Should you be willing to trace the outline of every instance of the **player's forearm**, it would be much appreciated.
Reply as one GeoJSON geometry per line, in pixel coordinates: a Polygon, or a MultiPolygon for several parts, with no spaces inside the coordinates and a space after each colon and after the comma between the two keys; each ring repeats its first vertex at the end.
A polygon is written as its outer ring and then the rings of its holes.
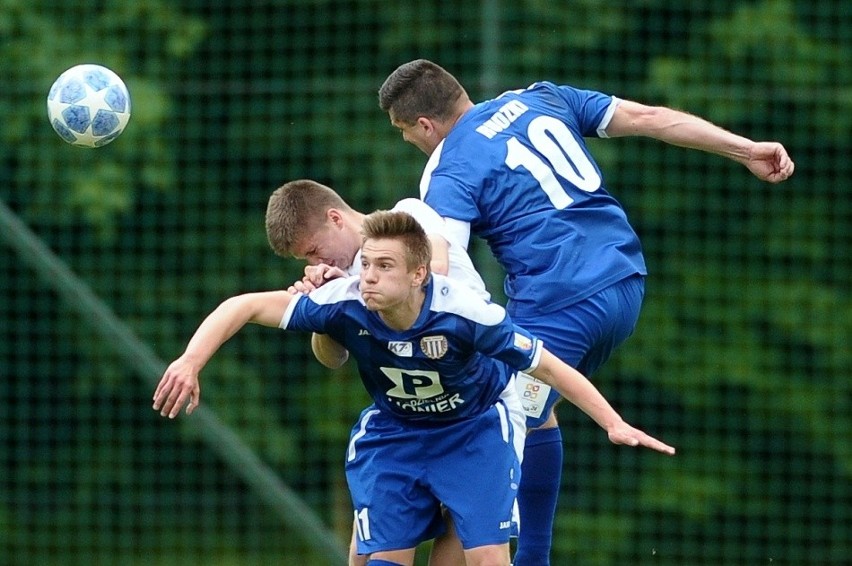
{"type": "Polygon", "coordinates": [[[431,246],[431,256],[430,269],[432,273],[437,273],[443,275],[449,274],[449,245],[446,239],[439,235],[435,234],[429,234],[428,236],[431,246]]]}
{"type": "Polygon", "coordinates": [[[248,323],[252,322],[268,326],[277,326],[289,301],[289,295],[285,292],[258,293],[235,296],[223,301],[199,326],[190,340],[182,357],[200,370],[223,344],[248,323]]]}
{"type": "Polygon", "coordinates": [[[185,351],[181,357],[200,370],[206,364],[219,348],[248,322],[250,314],[241,304],[245,302],[242,297],[232,297],[222,303],[204,319],[195,332],[189,342],[185,351]]]}
{"type": "Polygon", "coordinates": [[[633,135],[649,137],[677,146],[704,151],[726,157],[741,163],[746,162],[749,156],[749,150],[754,143],[752,140],[728,131],[696,116],[680,111],[664,107],[647,106],[629,101],[622,101],[606,131],[610,137],[633,135]]]}
{"type": "Polygon", "coordinates": [[[348,360],[349,354],[348,350],[327,335],[314,333],[312,336],[311,343],[312,350],[317,360],[323,365],[331,369],[336,369],[342,366],[348,360]]]}
{"type": "Polygon", "coordinates": [[[588,415],[600,426],[607,431],[623,421],[620,416],[591,382],[582,374],[559,360],[549,352],[545,350],[542,354],[541,361],[537,369],[529,374],[552,386],[564,397],[588,415]]]}

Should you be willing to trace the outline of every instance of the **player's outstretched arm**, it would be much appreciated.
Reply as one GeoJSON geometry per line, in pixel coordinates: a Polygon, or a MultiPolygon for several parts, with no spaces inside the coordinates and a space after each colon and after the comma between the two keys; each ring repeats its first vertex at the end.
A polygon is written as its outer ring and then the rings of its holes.
{"type": "Polygon", "coordinates": [[[579,372],[566,364],[544,349],[538,367],[529,374],[554,387],[559,393],[586,413],[606,431],[611,442],[631,446],[643,446],[670,455],[675,454],[675,448],[664,443],[625,422],[590,381],[579,372]]]}
{"type": "Polygon", "coordinates": [[[186,403],[188,415],[198,406],[200,399],[199,373],[219,348],[246,324],[250,322],[273,327],[277,327],[281,322],[283,315],[293,296],[285,291],[246,294],[227,299],[202,322],[189,342],[183,354],[169,365],[156,388],[153,398],[153,409],[159,411],[161,415],[175,418],[186,403]]]}
{"type": "Polygon", "coordinates": [[[776,142],[756,142],[728,131],[694,115],[665,107],[648,106],[632,101],[624,100],[618,105],[606,130],[607,136],[612,137],[635,135],[650,137],[674,145],[708,152],[726,157],[744,165],[759,179],[773,183],[784,181],[794,173],[794,164],[783,145],[776,142]]]}

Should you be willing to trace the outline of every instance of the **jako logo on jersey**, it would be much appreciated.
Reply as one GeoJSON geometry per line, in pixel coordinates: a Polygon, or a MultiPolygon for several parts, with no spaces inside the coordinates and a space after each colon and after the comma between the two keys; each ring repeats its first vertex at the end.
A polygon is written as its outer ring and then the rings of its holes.
{"type": "Polygon", "coordinates": [[[364,329],[360,329],[358,333],[358,336],[369,336],[370,334],[368,330],[364,329]]]}
{"type": "Polygon", "coordinates": [[[489,139],[491,139],[498,133],[503,131],[515,121],[520,116],[529,109],[526,105],[517,100],[513,100],[504,105],[485,122],[475,129],[476,131],[489,139]]]}
{"type": "Polygon", "coordinates": [[[443,357],[448,350],[448,343],[446,337],[442,335],[437,336],[429,336],[421,339],[420,346],[424,354],[431,359],[439,359],[443,357]]]}
{"type": "Polygon", "coordinates": [[[511,526],[511,521],[501,521],[499,524],[499,529],[509,529],[511,526]]]}
{"type": "Polygon", "coordinates": [[[400,357],[412,357],[413,353],[413,346],[411,342],[393,341],[388,343],[388,349],[393,353],[400,357]]]}
{"type": "Polygon", "coordinates": [[[527,337],[523,335],[518,333],[514,333],[514,346],[519,349],[526,351],[530,350],[532,347],[532,341],[527,337]]]}

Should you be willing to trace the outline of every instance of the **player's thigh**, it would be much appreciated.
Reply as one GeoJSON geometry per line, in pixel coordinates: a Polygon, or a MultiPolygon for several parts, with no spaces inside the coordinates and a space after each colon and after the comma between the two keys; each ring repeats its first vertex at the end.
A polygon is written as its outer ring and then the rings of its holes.
{"type": "Polygon", "coordinates": [[[349,547],[348,566],[366,566],[368,560],[368,556],[359,554],[357,548],[357,523],[353,522],[352,533],[349,547]]]}
{"type": "Polygon", "coordinates": [[[442,433],[427,450],[428,480],[436,497],[442,501],[452,518],[458,536],[465,549],[488,545],[507,543],[514,527],[513,512],[520,474],[520,466],[513,442],[514,431],[505,404],[499,403],[482,415],[440,428],[442,433]]]}
{"type": "Polygon", "coordinates": [[[609,315],[605,319],[595,340],[590,346],[588,351],[576,367],[589,377],[608,360],[616,349],[632,335],[636,328],[639,318],[644,295],[644,277],[636,275],[621,281],[605,289],[591,299],[595,307],[605,310],[609,315]]]}
{"type": "Polygon", "coordinates": [[[463,549],[451,519],[448,515],[445,518],[447,522],[447,531],[442,535],[436,538],[430,550],[429,558],[428,562],[429,566],[465,566],[465,557],[463,549]]]}
{"type": "MultiPolygon", "coordinates": [[[[513,321],[542,340],[548,350],[564,362],[589,377],[610,358],[615,349],[632,334],[637,324],[644,294],[644,277],[636,275],[618,282],[584,300],[552,313],[544,313],[528,311],[513,313],[513,321]]],[[[527,420],[527,426],[529,430],[556,425],[552,409],[561,398],[553,388],[530,376],[519,374],[517,378],[517,388],[527,420]]]]}
{"type": "Polygon", "coordinates": [[[513,321],[542,340],[548,350],[564,362],[589,376],[608,359],[614,350],[632,334],[637,324],[644,294],[644,277],[636,275],[618,282],[581,301],[554,312],[545,313],[531,311],[517,312],[512,315],[513,321]]]}
{"type": "Polygon", "coordinates": [[[445,528],[441,515],[440,504],[422,481],[423,469],[420,431],[410,429],[393,419],[376,411],[362,413],[362,417],[353,429],[347,454],[346,475],[354,510],[357,554],[366,555],[386,551],[413,548],[421,542],[431,539],[443,533],[445,528]]]}

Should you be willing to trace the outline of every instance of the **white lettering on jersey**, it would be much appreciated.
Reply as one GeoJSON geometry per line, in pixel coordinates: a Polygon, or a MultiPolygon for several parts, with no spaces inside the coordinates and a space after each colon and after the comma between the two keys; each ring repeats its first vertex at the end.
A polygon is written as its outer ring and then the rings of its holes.
{"type": "Polygon", "coordinates": [[[393,353],[401,357],[412,357],[413,353],[413,345],[411,342],[399,341],[390,341],[388,344],[388,349],[393,353]]]}
{"type": "Polygon", "coordinates": [[[388,400],[394,403],[402,410],[419,413],[442,413],[452,411],[466,402],[458,393],[449,393],[445,392],[441,383],[439,374],[433,371],[380,367],[381,371],[394,383],[394,387],[387,391],[388,400]]]}
{"type": "Polygon", "coordinates": [[[498,133],[503,131],[510,125],[520,116],[530,108],[518,100],[512,100],[504,105],[486,121],[475,130],[490,140],[498,133]]]}
{"type": "Polygon", "coordinates": [[[402,409],[415,412],[440,413],[455,410],[457,406],[461,405],[465,402],[457,392],[450,397],[438,400],[428,399],[414,399],[406,401],[396,401],[396,404],[402,409]]]}

